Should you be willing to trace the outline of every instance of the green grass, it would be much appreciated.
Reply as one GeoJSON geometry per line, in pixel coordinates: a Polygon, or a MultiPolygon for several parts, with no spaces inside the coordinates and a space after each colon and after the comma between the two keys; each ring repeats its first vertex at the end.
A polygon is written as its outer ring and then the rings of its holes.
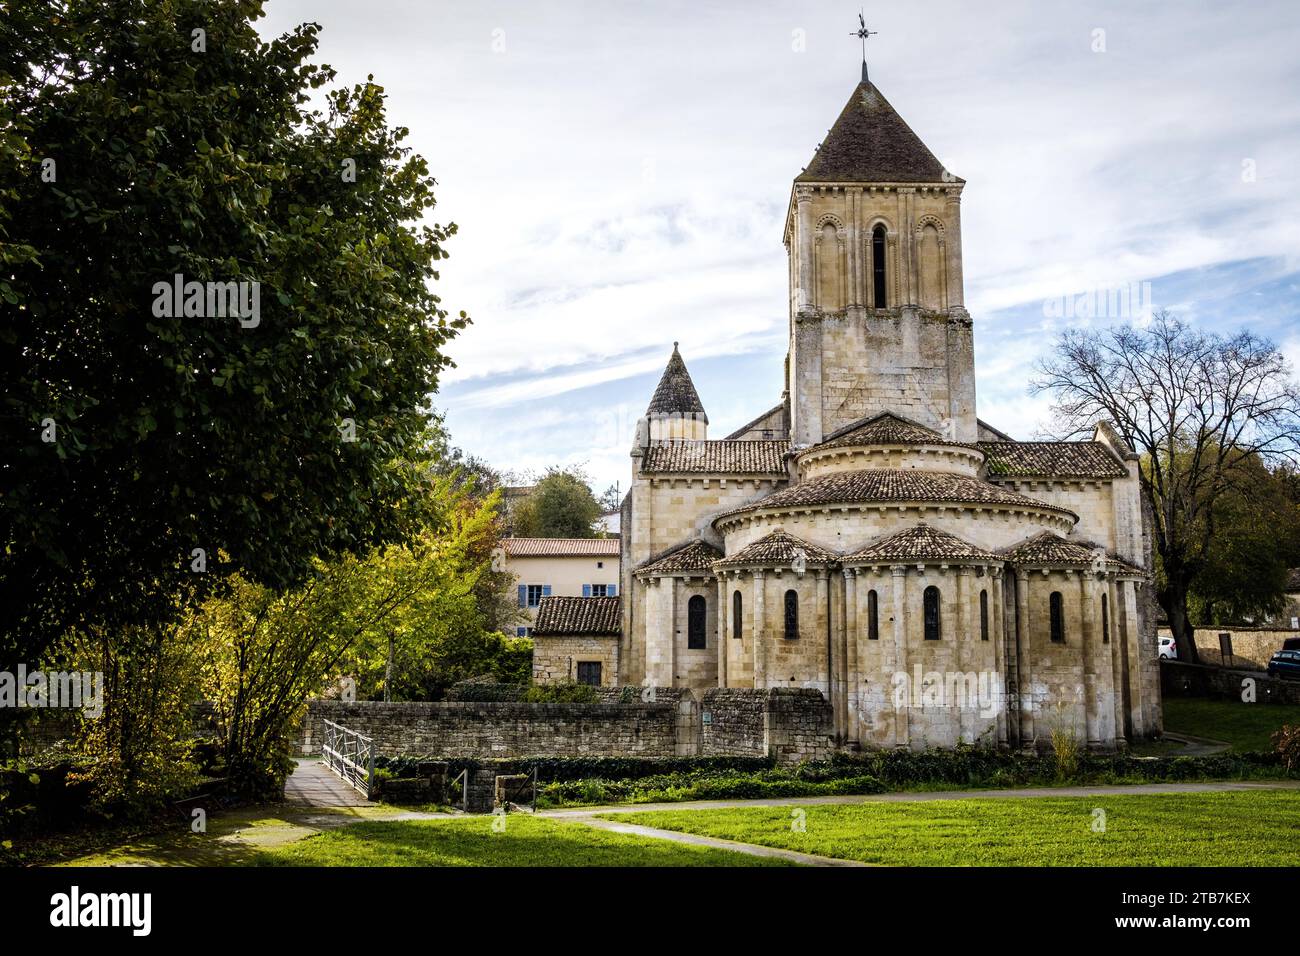
{"type": "Polygon", "coordinates": [[[788,865],[785,861],[598,830],[587,826],[518,814],[506,816],[504,832],[493,832],[493,816],[436,820],[358,823],[259,853],[251,862],[263,866],[488,866],[621,867],[738,866],[788,865]]]}
{"type": "Polygon", "coordinates": [[[1182,733],[1228,742],[1235,751],[1270,751],[1274,748],[1269,737],[1284,724],[1300,725],[1300,705],[1245,703],[1213,699],[1168,697],[1163,700],[1164,728],[1167,732],[1182,733]]]}
{"type": "Polygon", "coordinates": [[[1099,795],[1080,798],[970,799],[791,807],[759,807],[710,811],[664,811],[611,815],[614,820],[870,863],[906,866],[1292,866],[1300,864],[1300,846],[1294,838],[1300,826],[1300,791],[1251,791],[1228,793],[1136,795],[1099,795]],[[1105,832],[1093,832],[1094,809],[1105,811],[1105,832]],[[792,829],[796,812],[806,813],[804,833],[792,829]]]}

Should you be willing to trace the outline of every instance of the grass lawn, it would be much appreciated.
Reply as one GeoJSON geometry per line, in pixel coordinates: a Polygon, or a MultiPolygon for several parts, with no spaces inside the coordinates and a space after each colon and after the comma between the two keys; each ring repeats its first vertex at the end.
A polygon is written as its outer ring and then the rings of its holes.
{"type": "Polygon", "coordinates": [[[662,811],[609,816],[627,822],[877,864],[912,866],[1002,865],[1015,866],[1289,866],[1300,865],[1300,845],[1294,837],[1300,826],[1300,791],[1253,791],[1249,792],[1145,795],[1099,795],[1081,798],[972,799],[912,802],[803,806],[805,833],[792,830],[792,807],[759,807],[710,811],[662,811]],[[1092,831],[1096,807],[1105,811],[1105,832],[1092,831]]]}
{"type": "Polygon", "coordinates": [[[359,823],[260,852],[250,863],[263,866],[496,866],[603,867],[754,866],[790,865],[782,860],[765,859],[746,854],[613,833],[581,825],[520,814],[507,816],[504,832],[493,832],[491,816],[437,820],[359,823]]]}
{"type": "Polygon", "coordinates": [[[1245,703],[1223,700],[1195,698],[1166,697],[1163,702],[1164,728],[1168,732],[1182,733],[1229,742],[1235,751],[1272,751],[1270,735],[1284,724],[1300,725],[1300,705],[1245,703]]]}

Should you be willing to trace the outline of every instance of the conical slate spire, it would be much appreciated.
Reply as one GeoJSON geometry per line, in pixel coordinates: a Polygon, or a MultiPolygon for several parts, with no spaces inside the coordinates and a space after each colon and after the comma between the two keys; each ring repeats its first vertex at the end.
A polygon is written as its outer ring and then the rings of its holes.
{"type": "Polygon", "coordinates": [[[866,80],[864,76],[806,169],[795,182],[920,182],[931,183],[964,181],[945,174],[943,166],[873,84],[866,80]]]}
{"type": "Polygon", "coordinates": [[[703,406],[692,380],[678,349],[678,343],[674,342],[673,352],[647,410],[647,414],[693,414],[707,422],[703,406]]]}

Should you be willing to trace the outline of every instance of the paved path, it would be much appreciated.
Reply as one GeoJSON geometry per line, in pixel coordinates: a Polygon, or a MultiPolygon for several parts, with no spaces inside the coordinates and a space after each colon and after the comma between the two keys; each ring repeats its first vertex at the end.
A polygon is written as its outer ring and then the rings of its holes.
{"type": "Polygon", "coordinates": [[[629,835],[667,840],[683,844],[721,849],[761,857],[785,859],[799,864],[815,866],[850,867],[874,866],[860,861],[834,858],[802,853],[774,847],[739,842],[699,835],[601,819],[596,817],[574,817],[571,822],[578,822],[594,828],[629,835]]]}
{"type": "Polygon", "coordinates": [[[1231,743],[1191,735],[1165,731],[1161,738],[1183,743],[1184,749],[1169,756],[1203,756],[1221,753],[1226,751],[1231,747],[1231,743]]]}
{"type": "Polygon", "coordinates": [[[286,781],[285,790],[285,799],[288,803],[317,808],[329,808],[369,806],[369,801],[360,793],[327,768],[320,760],[297,760],[295,769],[286,781]]]}

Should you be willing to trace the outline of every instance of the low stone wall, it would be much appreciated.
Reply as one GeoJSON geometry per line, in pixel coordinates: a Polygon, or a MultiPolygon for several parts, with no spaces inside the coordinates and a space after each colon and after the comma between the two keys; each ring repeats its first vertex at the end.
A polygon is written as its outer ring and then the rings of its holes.
{"type": "MultiPolygon", "coordinates": [[[[1300,631],[1288,629],[1241,627],[1197,627],[1194,632],[1197,653],[1202,663],[1247,670],[1265,670],[1273,652],[1282,649],[1283,641],[1289,638],[1300,638],[1300,631]],[[1232,653],[1231,657],[1225,657],[1220,650],[1220,634],[1230,635],[1232,653]]],[[[1159,628],[1159,635],[1163,637],[1171,634],[1168,628],[1159,628]]]]}
{"type": "Polygon", "coordinates": [[[783,765],[828,757],[833,750],[831,708],[820,691],[803,689],[746,690],[720,689],[708,691],[702,704],[683,688],[600,687],[598,703],[528,703],[516,701],[447,701],[432,703],[343,702],[332,700],[311,701],[295,751],[304,755],[320,754],[326,719],[373,738],[381,755],[441,758],[512,758],[554,756],[773,756],[783,765]]]}
{"type": "Polygon", "coordinates": [[[828,758],[833,750],[833,722],[831,705],[820,691],[813,689],[779,688],[770,690],[714,689],[706,691],[702,705],[700,753],[704,755],[773,755],[779,764],[786,765],[828,758]]]}
{"type": "Polygon", "coordinates": [[[345,702],[320,700],[311,702],[297,751],[305,755],[319,754],[324,736],[324,721],[328,719],[375,739],[378,753],[388,756],[421,755],[452,757],[592,756],[604,755],[674,756],[677,752],[677,709],[672,703],[578,704],[449,701],[428,703],[345,702]]]}
{"type": "Polygon", "coordinates": [[[1300,681],[1268,678],[1258,671],[1226,668],[1203,664],[1194,664],[1165,660],[1161,664],[1161,684],[1163,697],[1206,697],[1239,700],[1243,699],[1244,681],[1252,681],[1255,703],[1300,704],[1300,681]]]}

